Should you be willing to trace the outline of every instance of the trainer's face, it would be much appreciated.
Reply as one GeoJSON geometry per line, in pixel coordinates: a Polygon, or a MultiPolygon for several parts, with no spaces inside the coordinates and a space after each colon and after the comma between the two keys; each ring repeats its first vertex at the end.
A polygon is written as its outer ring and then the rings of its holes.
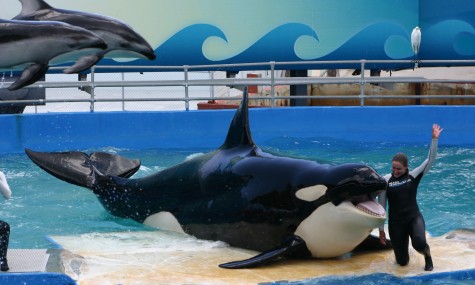
{"type": "Polygon", "coordinates": [[[397,178],[401,176],[407,171],[407,167],[402,165],[400,162],[396,161],[392,161],[392,172],[393,176],[397,178]]]}

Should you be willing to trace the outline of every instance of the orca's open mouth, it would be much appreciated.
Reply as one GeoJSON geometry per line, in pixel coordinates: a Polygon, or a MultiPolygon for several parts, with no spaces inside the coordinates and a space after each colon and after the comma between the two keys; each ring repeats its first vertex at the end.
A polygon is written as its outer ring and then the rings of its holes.
{"type": "Polygon", "coordinates": [[[384,216],[386,213],[385,209],[369,194],[362,194],[364,195],[355,196],[350,199],[350,202],[358,209],[370,215],[380,217],[384,216]]]}

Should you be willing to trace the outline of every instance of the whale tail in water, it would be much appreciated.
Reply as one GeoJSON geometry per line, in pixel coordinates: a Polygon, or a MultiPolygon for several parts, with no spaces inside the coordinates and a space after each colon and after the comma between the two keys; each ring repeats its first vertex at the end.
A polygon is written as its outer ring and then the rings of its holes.
{"type": "Polygon", "coordinates": [[[107,175],[116,176],[126,178],[130,177],[137,172],[141,164],[139,160],[131,160],[121,156],[100,152],[96,152],[89,155],[81,152],[35,152],[29,149],[25,149],[26,153],[31,160],[41,168],[55,177],[69,183],[88,188],[95,184],[95,177],[107,175]]]}

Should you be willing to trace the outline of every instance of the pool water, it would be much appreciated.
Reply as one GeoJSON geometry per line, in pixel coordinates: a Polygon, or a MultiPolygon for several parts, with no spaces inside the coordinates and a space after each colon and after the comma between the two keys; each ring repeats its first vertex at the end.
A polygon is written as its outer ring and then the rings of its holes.
{"type": "Polygon", "coordinates": [[[280,282],[272,283],[275,285],[311,285],[315,284],[322,285],[339,285],[343,284],[348,285],[387,285],[385,284],[401,285],[471,285],[475,283],[475,271],[458,271],[453,273],[443,274],[437,274],[422,276],[418,276],[406,278],[400,278],[392,275],[379,273],[365,276],[356,276],[334,277],[336,276],[318,278],[318,279],[284,283],[280,282]]]}
{"type": "MultiPolygon", "coordinates": [[[[0,204],[0,217],[10,223],[12,228],[11,248],[44,248],[49,246],[46,235],[66,235],[80,233],[132,230],[143,230],[147,228],[140,224],[130,220],[118,218],[108,214],[89,190],[63,182],[49,175],[35,165],[23,154],[0,155],[0,168],[4,171],[13,193],[12,198],[0,204]]],[[[475,196],[475,146],[452,146],[440,145],[437,162],[423,179],[419,188],[418,199],[421,210],[425,218],[427,229],[431,235],[438,236],[459,228],[475,228],[475,221],[473,215],[475,196]]],[[[317,138],[290,138],[282,137],[259,144],[265,151],[284,156],[301,157],[322,162],[346,163],[351,162],[363,162],[373,167],[381,174],[389,173],[391,156],[397,152],[404,152],[409,156],[410,166],[417,167],[428,155],[428,144],[414,145],[386,143],[368,143],[317,138]]],[[[143,164],[135,177],[139,177],[151,174],[178,163],[195,154],[208,151],[212,149],[179,149],[131,150],[110,148],[95,150],[85,150],[86,152],[101,151],[115,153],[131,158],[140,158],[143,164]]]]}
{"type": "MultiPolygon", "coordinates": [[[[63,182],[49,175],[32,163],[25,154],[0,155],[0,169],[5,173],[13,193],[11,200],[0,202],[0,218],[11,224],[10,248],[49,248],[53,246],[45,236],[71,235],[96,232],[139,231],[154,230],[134,221],[115,217],[106,212],[96,198],[89,190],[63,182]]],[[[440,145],[438,157],[435,165],[422,181],[419,188],[418,201],[426,221],[427,231],[435,237],[460,228],[475,228],[475,220],[473,216],[475,196],[475,145],[460,146],[440,145]]],[[[363,162],[373,167],[382,175],[390,172],[390,160],[395,152],[404,152],[408,155],[411,167],[417,166],[427,157],[430,140],[425,144],[377,143],[337,140],[326,138],[303,138],[279,137],[274,139],[259,143],[261,148],[271,153],[286,156],[298,157],[325,162],[343,163],[352,162],[363,162]]],[[[142,167],[135,176],[139,177],[151,174],[178,163],[196,154],[208,151],[212,149],[174,149],[132,150],[109,147],[85,152],[102,151],[119,154],[132,159],[139,158],[142,162],[142,167]]],[[[428,284],[426,283],[400,283],[404,284],[428,284]]]]}

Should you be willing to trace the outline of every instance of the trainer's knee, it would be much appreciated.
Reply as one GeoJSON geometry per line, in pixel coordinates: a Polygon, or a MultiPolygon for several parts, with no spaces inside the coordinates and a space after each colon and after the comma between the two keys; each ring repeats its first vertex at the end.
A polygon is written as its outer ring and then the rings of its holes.
{"type": "Polygon", "coordinates": [[[396,261],[399,265],[404,266],[406,266],[409,262],[409,253],[406,251],[395,251],[395,255],[396,261]]]}
{"type": "Polygon", "coordinates": [[[427,243],[425,239],[414,238],[412,241],[412,245],[414,249],[418,252],[422,253],[426,250],[427,246],[427,243]]]}
{"type": "Polygon", "coordinates": [[[409,258],[396,258],[397,263],[401,266],[405,266],[408,265],[409,261],[409,258]]]}

